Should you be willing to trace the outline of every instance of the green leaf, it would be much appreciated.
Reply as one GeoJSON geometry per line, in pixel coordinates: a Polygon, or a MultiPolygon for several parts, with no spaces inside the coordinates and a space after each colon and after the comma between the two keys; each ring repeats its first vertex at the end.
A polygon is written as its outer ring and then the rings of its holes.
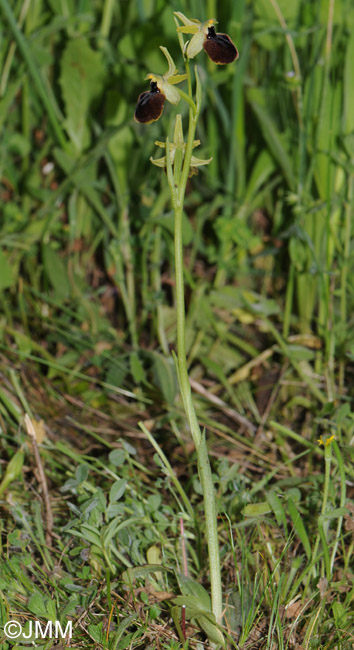
{"type": "Polygon", "coordinates": [[[158,386],[168,404],[173,404],[177,391],[177,379],[175,365],[172,358],[167,358],[158,353],[154,352],[152,353],[153,365],[154,383],[158,386]]]}
{"type": "Polygon", "coordinates": [[[200,601],[198,596],[190,595],[185,595],[181,596],[177,596],[173,601],[175,604],[186,607],[186,619],[197,622],[200,627],[205,631],[210,641],[224,646],[224,638],[221,631],[216,624],[215,615],[210,611],[204,610],[200,605],[200,601]]]}
{"type": "Polygon", "coordinates": [[[354,50],[354,31],[352,31],[348,42],[345,61],[344,76],[344,129],[346,133],[350,133],[354,132],[354,77],[353,72],[354,50]]]}
{"type": "Polygon", "coordinates": [[[163,571],[169,573],[173,574],[174,572],[173,570],[158,564],[155,565],[147,564],[141,566],[129,568],[128,570],[124,571],[122,575],[122,579],[123,583],[130,585],[138,578],[147,578],[150,574],[163,571]]]}
{"type": "Polygon", "coordinates": [[[75,473],[75,477],[79,484],[83,483],[87,478],[89,473],[89,466],[86,464],[81,464],[76,468],[75,473]]]}
{"type": "Polygon", "coordinates": [[[136,526],[137,522],[136,518],[132,517],[127,519],[121,520],[121,515],[119,514],[116,518],[111,521],[109,525],[105,529],[103,537],[104,541],[104,545],[107,546],[111,541],[116,534],[123,529],[130,526],[136,526]]]}
{"type": "Polygon", "coordinates": [[[193,596],[197,599],[196,602],[199,608],[207,612],[211,612],[211,602],[209,594],[201,584],[193,579],[182,574],[177,574],[178,583],[180,588],[183,595],[189,595],[193,596]]]}
{"type": "Polygon", "coordinates": [[[24,461],[24,453],[22,449],[18,449],[7,465],[5,473],[0,485],[0,498],[9,485],[21,475],[23,465],[24,461]]]}
{"type": "Polygon", "coordinates": [[[286,515],[282,504],[277,494],[271,489],[266,495],[268,503],[269,503],[274,513],[277,522],[279,526],[283,525],[287,537],[287,526],[286,515]]]}
{"type": "Polygon", "coordinates": [[[250,88],[247,93],[247,98],[258,120],[263,133],[264,138],[271,152],[281,168],[288,184],[289,188],[294,190],[296,186],[295,176],[291,159],[283,143],[283,139],[266,108],[266,99],[262,92],[257,88],[250,88]]]}
{"type": "Polygon", "coordinates": [[[267,502],[260,502],[253,504],[248,504],[243,508],[242,512],[244,516],[249,517],[259,517],[264,515],[272,511],[271,505],[267,502]]]}
{"type": "Polygon", "coordinates": [[[225,645],[225,640],[221,631],[216,625],[215,616],[211,614],[207,615],[201,614],[195,617],[197,622],[207,635],[209,640],[213,643],[219,644],[223,646],[225,645]]]}
{"type": "Polygon", "coordinates": [[[8,260],[8,256],[0,249],[0,291],[8,288],[13,285],[15,280],[13,271],[11,266],[8,260]]]}
{"type": "Polygon", "coordinates": [[[300,345],[288,345],[288,352],[289,358],[293,359],[296,361],[309,361],[315,358],[315,352],[310,349],[300,345]]]}
{"type": "Polygon", "coordinates": [[[291,237],[289,244],[289,250],[290,258],[295,267],[300,273],[309,270],[312,260],[312,254],[310,249],[306,242],[302,241],[297,237],[291,237]]]}
{"type": "Polygon", "coordinates": [[[120,479],[116,481],[115,481],[112,486],[110,490],[109,499],[110,503],[115,502],[113,501],[118,501],[124,493],[126,488],[127,482],[125,479],[120,479]]]}
{"type": "Polygon", "coordinates": [[[40,593],[34,593],[30,598],[27,605],[29,610],[34,614],[38,616],[42,617],[46,616],[46,608],[45,603],[43,597],[40,593]]]}
{"type": "Polygon", "coordinates": [[[83,539],[87,542],[90,542],[99,548],[101,547],[101,538],[98,529],[92,526],[88,525],[82,525],[80,531],[69,530],[71,534],[83,539]]]}
{"type": "Polygon", "coordinates": [[[346,608],[344,606],[341,602],[337,601],[335,601],[332,605],[332,609],[335,622],[337,629],[342,629],[346,626],[348,617],[346,608]]]}
{"type": "Polygon", "coordinates": [[[130,355],[130,367],[131,373],[136,384],[146,383],[146,377],[144,369],[142,364],[136,352],[132,352],[130,355]]]}
{"type": "Polygon", "coordinates": [[[53,288],[55,293],[55,299],[62,301],[70,295],[71,289],[66,267],[65,266],[62,259],[58,253],[52,249],[50,245],[43,244],[42,249],[42,254],[44,269],[49,281],[53,288]]]}
{"type": "Polygon", "coordinates": [[[121,449],[116,449],[112,451],[111,451],[108,458],[109,458],[109,462],[116,466],[117,467],[119,467],[124,464],[126,458],[126,454],[125,450],[121,449]]]}
{"type": "Polygon", "coordinates": [[[334,173],[335,167],[332,161],[331,153],[334,151],[336,146],[335,141],[340,131],[342,114],[342,84],[338,81],[334,85],[328,80],[327,90],[322,100],[318,122],[317,139],[317,149],[315,169],[315,174],[316,182],[320,196],[325,200],[331,195],[334,182],[334,173]]]}
{"type": "Polygon", "coordinates": [[[323,525],[325,521],[346,516],[348,513],[348,511],[346,507],[341,507],[343,508],[335,508],[331,510],[329,510],[325,512],[319,516],[318,521],[322,525],[323,525]]]}
{"type": "Polygon", "coordinates": [[[311,549],[310,543],[308,537],[301,515],[292,499],[289,496],[288,501],[288,507],[289,513],[293,523],[294,528],[303,546],[308,559],[310,559],[312,554],[311,549]]]}
{"type": "Polygon", "coordinates": [[[93,51],[85,37],[69,41],[61,60],[61,66],[60,83],[66,111],[66,127],[72,141],[78,153],[82,152],[90,143],[90,133],[87,119],[92,101],[101,94],[103,88],[105,73],[105,69],[101,53],[93,51]]]}
{"type": "Polygon", "coordinates": [[[252,167],[252,169],[248,181],[245,196],[245,202],[251,201],[263,185],[274,171],[274,162],[268,150],[264,149],[259,155],[252,167]]]}
{"type": "Polygon", "coordinates": [[[95,642],[96,643],[101,644],[104,638],[104,633],[102,627],[102,623],[98,625],[90,624],[88,627],[88,631],[90,635],[95,642]]]}
{"type": "Polygon", "coordinates": [[[46,605],[46,617],[54,622],[57,620],[57,615],[56,608],[54,600],[48,599],[47,598],[46,605]]]}

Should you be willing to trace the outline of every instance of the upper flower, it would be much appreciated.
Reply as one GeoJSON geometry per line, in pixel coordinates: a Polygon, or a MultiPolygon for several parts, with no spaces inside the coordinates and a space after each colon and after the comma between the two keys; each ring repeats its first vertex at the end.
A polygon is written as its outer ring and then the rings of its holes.
{"type": "Polygon", "coordinates": [[[179,75],[176,67],[171,56],[166,47],[160,46],[160,48],[167,59],[168,63],[168,70],[164,75],[160,75],[149,73],[146,78],[150,80],[150,91],[140,94],[135,111],[134,119],[139,122],[147,124],[157,120],[161,116],[165,99],[176,106],[180,99],[180,95],[178,91],[174,86],[187,78],[186,74],[179,75]]]}
{"type": "Polygon", "coordinates": [[[227,34],[216,33],[214,25],[217,21],[214,19],[210,19],[202,23],[198,20],[194,19],[189,19],[181,12],[174,12],[176,16],[184,25],[177,27],[177,31],[181,33],[193,35],[186,48],[186,54],[189,59],[193,58],[204,48],[211,60],[218,64],[225,64],[230,63],[237,59],[239,55],[237,49],[227,34]]]}

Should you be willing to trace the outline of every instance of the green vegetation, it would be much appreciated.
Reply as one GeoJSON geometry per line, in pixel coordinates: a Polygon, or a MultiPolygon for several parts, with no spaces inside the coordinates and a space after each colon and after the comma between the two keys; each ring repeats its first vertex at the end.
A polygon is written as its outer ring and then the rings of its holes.
{"type": "MultiPolygon", "coordinates": [[[[25,639],[9,639],[3,631],[5,622],[17,619],[28,631],[31,620],[73,622],[73,637],[68,646],[77,648],[195,650],[214,646],[220,638],[210,616],[210,580],[202,492],[196,453],[182,403],[172,351],[177,349],[174,219],[167,176],[148,161],[161,155],[153,142],[173,139],[177,111],[187,125],[189,104],[165,105],[161,120],[148,126],[132,121],[138,95],[150,87],[145,74],[166,72],[159,45],[167,46],[181,74],[184,68],[172,12],[201,19],[217,18],[217,30],[229,34],[241,54],[239,60],[230,66],[215,66],[202,51],[195,60],[204,94],[196,135],[201,142],[196,156],[213,161],[188,180],[182,218],[187,364],[199,426],[205,430],[216,493],[224,611],[223,632],[228,648],[270,650],[351,650],[354,640],[354,471],[353,466],[354,252],[354,10],[352,0],[261,0],[247,1],[157,0],[0,0],[0,646],[5,650],[29,647],[25,639]]],[[[52,639],[36,639],[37,646],[50,650],[52,639]]]]}

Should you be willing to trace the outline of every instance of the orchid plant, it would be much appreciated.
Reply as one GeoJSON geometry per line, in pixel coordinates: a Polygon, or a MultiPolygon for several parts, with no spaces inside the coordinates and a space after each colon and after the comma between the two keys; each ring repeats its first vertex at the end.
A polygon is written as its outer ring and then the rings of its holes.
{"type": "Polygon", "coordinates": [[[186,70],[185,74],[179,74],[171,56],[165,47],[160,47],[167,60],[168,70],[164,75],[148,74],[146,78],[150,80],[150,90],[140,94],[135,111],[135,120],[145,125],[160,119],[163,111],[165,100],[176,106],[182,98],[189,106],[189,120],[187,140],[184,141],[181,115],[177,113],[172,143],[167,137],[165,142],[156,141],[156,145],[164,150],[164,155],[156,159],[150,159],[153,164],[166,169],[174,215],[174,232],[177,332],[177,350],[176,365],[180,389],[185,410],[197,454],[199,475],[203,491],[210,573],[211,595],[211,617],[207,631],[209,638],[218,645],[224,645],[224,638],[218,626],[222,623],[223,611],[220,563],[217,522],[217,510],[212,475],[209,460],[205,433],[200,430],[193,402],[187,367],[185,335],[185,316],[182,229],[183,208],[187,181],[197,168],[208,164],[212,159],[204,160],[193,156],[193,151],[201,142],[195,139],[195,134],[202,103],[202,88],[197,67],[194,68],[195,82],[195,94],[193,94],[193,82],[190,63],[203,49],[215,64],[230,64],[238,58],[238,51],[228,35],[216,32],[214,26],[216,22],[213,18],[204,22],[194,19],[188,19],[182,12],[175,12],[175,21],[186,70]],[[179,84],[187,80],[187,93],[180,89],[179,84]],[[191,36],[189,41],[184,42],[183,34],[191,36]]]}

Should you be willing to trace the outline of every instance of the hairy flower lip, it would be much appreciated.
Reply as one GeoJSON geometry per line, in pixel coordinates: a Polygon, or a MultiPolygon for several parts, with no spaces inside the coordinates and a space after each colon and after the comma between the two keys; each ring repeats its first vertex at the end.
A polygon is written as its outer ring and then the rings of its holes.
{"type": "Polygon", "coordinates": [[[204,41],[203,47],[211,60],[215,63],[221,65],[231,63],[239,58],[239,52],[229,36],[223,33],[216,33],[214,26],[208,27],[208,32],[204,41]]]}
{"type": "Polygon", "coordinates": [[[146,124],[149,124],[159,119],[162,113],[165,100],[165,96],[159,89],[155,81],[150,81],[150,91],[143,92],[139,96],[134,115],[135,122],[146,124]]]}

